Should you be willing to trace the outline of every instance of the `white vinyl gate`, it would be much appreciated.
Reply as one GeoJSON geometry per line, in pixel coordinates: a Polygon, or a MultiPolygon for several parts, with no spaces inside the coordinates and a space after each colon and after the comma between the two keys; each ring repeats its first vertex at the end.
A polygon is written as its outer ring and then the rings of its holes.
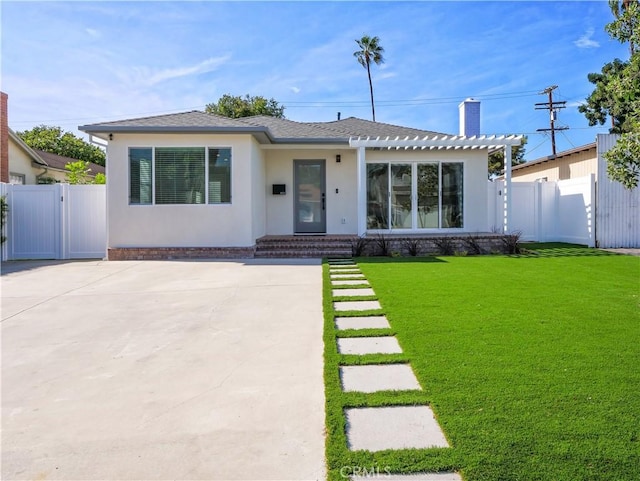
{"type": "Polygon", "coordinates": [[[63,184],[41,185],[18,185],[2,184],[0,194],[6,195],[9,208],[4,234],[7,238],[2,250],[2,260],[37,259],[105,258],[106,254],[106,189],[104,185],[75,185],[63,184]]]}

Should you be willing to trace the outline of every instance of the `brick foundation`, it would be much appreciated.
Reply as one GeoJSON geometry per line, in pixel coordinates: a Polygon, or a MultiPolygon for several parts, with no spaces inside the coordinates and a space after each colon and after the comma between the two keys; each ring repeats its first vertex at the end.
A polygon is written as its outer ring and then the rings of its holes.
{"type": "Polygon", "coordinates": [[[107,256],[108,260],[161,260],[184,259],[227,259],[254,258],[255,247],[195,247],[191,248],[169,247],[152,247],[150,248],[109,248],[107,256]]]}

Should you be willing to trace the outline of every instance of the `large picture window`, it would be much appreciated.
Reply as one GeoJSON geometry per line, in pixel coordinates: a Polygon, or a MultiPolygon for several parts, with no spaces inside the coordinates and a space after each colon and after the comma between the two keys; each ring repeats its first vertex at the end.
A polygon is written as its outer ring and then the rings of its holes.
{"type": "Polygon", "coordinates": [[[367,163],[367,229],[377,230],[463,228],[464,166],[463,162],[432,162],[388,163],[367,163]]]}
{"type": "Polygon", "coordinates": [[[129,194],[130,204],[222,204],[231,202],[231,167],[232,157],[230,148],[176,147],[159,147],[155,148],[129,148],[129,194]]]}

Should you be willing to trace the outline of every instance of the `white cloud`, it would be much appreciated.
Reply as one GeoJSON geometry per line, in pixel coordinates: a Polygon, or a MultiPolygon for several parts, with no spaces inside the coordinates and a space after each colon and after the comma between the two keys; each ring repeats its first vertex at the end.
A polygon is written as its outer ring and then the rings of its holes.
{"type": "Polygon", "coordinates": [[[573,42],[578,48],[596,48],[601,47],[599,43],[591,38],[594,34],[594,29],[590,28],[577,40],[573,42]]]}
{"type": "Polygon", "coordinates": [[[297,87],[293,86],[289,88],[291,92],[294,92],[292,93],[296,94],[300,93],[301,89],[297,87]]]}
{"type": "Polygon", "coordinates": [[[102,36],[100,32],[98,30],[90,28],[86,28],[85,31],[88,34],[92,37],[98,39],[96,38],[100,38],[102,36]]]}
{"type": "MultiPolygon", "coordinates": [[[[180,67],[161,69],[153,69],[146,67],[138,67],[133,69],[133,78],[128,78],[134,85],[153,86],[159,83],[169,80],[174,79],[211,72],[217,69],[228,61],[231,57],[229,54],[221,57],[213,57],[205,60],[194,65],[180,67]]],[[[129,73],[125,76],[129,77],[129,73]]]]}

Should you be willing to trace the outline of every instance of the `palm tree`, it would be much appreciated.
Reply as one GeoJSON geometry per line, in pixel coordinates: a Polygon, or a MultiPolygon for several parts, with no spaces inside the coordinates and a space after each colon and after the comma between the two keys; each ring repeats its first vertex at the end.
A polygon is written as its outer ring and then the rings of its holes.
{"type": "Polygon", "coordinates": [[[367,70],[370,89],[372,112],[373,121],[375,122],[375,113],[373,91],[370,69],[371,61],[378,65],[385,62],[382,53],[383,55],[384,49],[379,43],[379,39],[377,36],[371,37],[365,35],[359,40],[355,40],[360,49],[353,54],[361,65],[367,70]]]}

